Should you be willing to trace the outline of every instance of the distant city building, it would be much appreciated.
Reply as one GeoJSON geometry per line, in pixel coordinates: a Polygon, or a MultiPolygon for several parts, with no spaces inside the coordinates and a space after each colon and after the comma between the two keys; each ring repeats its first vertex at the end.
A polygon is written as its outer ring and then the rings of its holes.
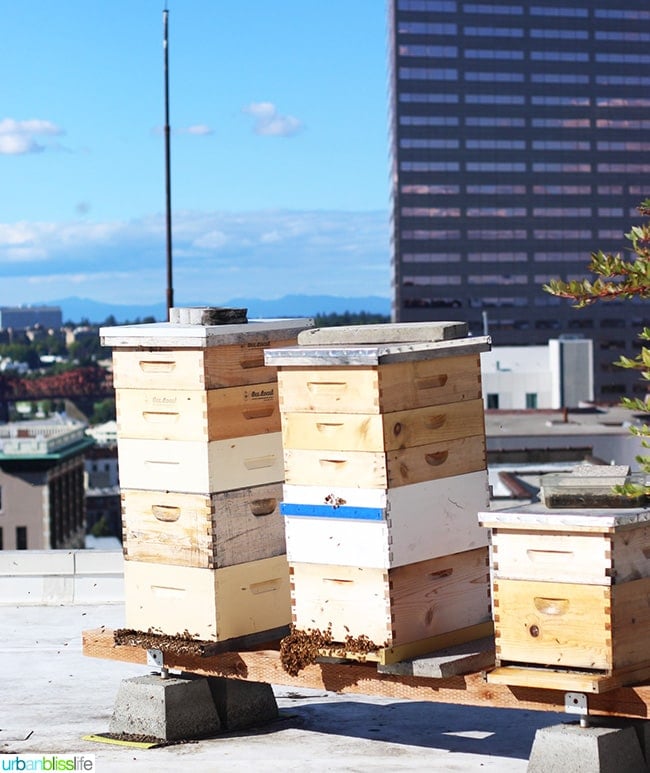
{"type": "Polygon", "coordinates": [[[112,536],[122,542],[122,519],[117,448],[117,425],[114,420],[87,429],[87,434],[95,439],[96,445],[87,451],[85,457],[86,501],[86,532],[98,536],[112,536]]]}
{"type": "Polygon", "coordinates": [[[576,408],[592,402],[594,398],[593,367],[593,342],[588,339],[551,339],[547,345],[527,346],[493,347],[491,351],[481,354],[482,383],[485,407],[489,409],[520,410],[576,408]]]}
{"type": "Polygon", "coordinates": [[[9,329],[18,330],[24,330],[38,326],[48,329],[59,330],[62,326],[62,312],[60,307],[46,306],[22,306],[18,307],[0,307],[0,330],[5,330],[9,329]]]}
{"type": "Polygon", "coordinates": [[[641,219],[635,207],[650,194],[650,78],[647,67],[650,38],[650,9],[646,0],[565,0],[551,4],[496,0],[489,3],[446,0],[390,0],[393,261],[393,318],[398,321],[465,319],[474,335],[489,332],[495,346],[547,343],[549,336],[578,333],[594,340],[595,400],[616,403],[622,394],[643,394],[648,386],[635,372],[611,364],[622,354],[630,357],[638,352],[638,332],[650,323],[646,305],[629,301],[597,303],[581,311],[541,290],[551,278],[584,278],[592,251],[624,252],[629,244],[623,236],[641,219]]]}
{"type": "MultiPolygon", "coordinates": [[[[117,446],[117,422],[113,420],[104,423],[92,426],[87,429],[87,434],[94,438],[99,446],[117,446]]],[[[114,454],[116,461],[118,455],[114,454]]],[[[117,479],[115,479],[115,483],[117,483],[117,479]]]]}
{"type": "Polygon", "coordinates": [[[16,422],[0,425],[0,550],[25,549],[36,550],[54,548],[82,547],[84,543],[85,525],[84,453],[95,442],[85,434],[85,425],[60,418],[53,420],[16,422]]]}

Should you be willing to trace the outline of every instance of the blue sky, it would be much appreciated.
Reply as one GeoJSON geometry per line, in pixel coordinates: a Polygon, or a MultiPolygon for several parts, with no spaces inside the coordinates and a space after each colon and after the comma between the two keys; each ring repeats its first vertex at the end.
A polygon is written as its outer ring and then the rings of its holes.
{"type": "MultiPolygon", "coordinates": [[[[388,207],[389,189],[386,12],[384,0],[168,0],[174,277],[175,304],[220,303],[236,297],[275,298],[290,294],[390,295],[388,207]]],[[[3,40],[0,50],[0,180],[0,305],[43,302],[74,295],[111,303],[155,303],[165,299],[165,228],[163,54],[163,0],[20,0],[0,0],[3,40]]]]}

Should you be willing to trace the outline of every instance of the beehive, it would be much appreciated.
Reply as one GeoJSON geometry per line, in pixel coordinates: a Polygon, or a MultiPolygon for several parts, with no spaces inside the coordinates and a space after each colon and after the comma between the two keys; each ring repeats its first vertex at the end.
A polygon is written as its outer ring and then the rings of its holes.
{"type": "Polygon", "coordinates": [[[102,344],[112,347],[118,430],[118,449],[124,538],[127,628],[220,641],[288,626],[290,618],[290,598],[283,523],[279,508],[284,474],[275,369],[264,364],[264,349],[296,342],[297,333],[312,322],[293,319],[213,325],[192,310],[172,309],[171,322],[101,329],[102,344]]]}
{"type": "Polygon", "coordinates": [[[478,514],[482,524],[492,530],[492,576],[497,665],[544,666],[569,671],[598,671],[609,675],[650,666],[650,660],[645,643],[650,632],[650,510],[635,508],[624,510],[600,509],[549,509],[540,503],[523,507],[478,514]]]}
{"type": "Polygon", "coordinates": [[[427,642],[455,630],[459,641],[472,637],[490,621],[487,532],[477,527],[476,513],[488,505],[484,418],[481,385],[480,352],[489,349],[489,338],[468,338],[465,323],[430,323],[422,325],[386,325],[312,330],[299,334],[299,346],[266,350],[265,362],[277,368],[285,471],[283,504],[292,587],[292,618],[297,630],[330,630],[336,642],[350,637],[370,640],[379,648],[392,648],[415,642],[427,642]]]}

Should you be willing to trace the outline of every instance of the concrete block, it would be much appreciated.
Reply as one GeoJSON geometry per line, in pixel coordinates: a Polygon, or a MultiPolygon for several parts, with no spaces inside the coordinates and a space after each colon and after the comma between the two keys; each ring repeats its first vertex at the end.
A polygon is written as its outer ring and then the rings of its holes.
{"type": "Polygon", "coordinates": [[[165,741],[195,739],[215,734],[222,728],[207,680],[202,678],[191,679],[175,677],[163,678],[157,674],[122,680],[109,726],[109,733],[150,736],[165,741]]]}
{"type": "Polygon", "coordinates": [[[631,725],[620,727],[606,727],[597,725],[583,728],[577,723],[568,723],[540,729],[536,733],[527,769],[528,773],[611,773],[642,773],[648,770],[642,753],[637,734],[631,725]]]}
{"type": "Polygon", "coordinates": [[[207,681],[221,722],[222,728],[229,731],[237,730],[266,723],[278,718],[278,708],[274,693],[270,684],[247,681],[218,677],[209,677],[207,681]]]}
{"type": "Polygon", "coordinates": [[[590,723],[594,726],[614,728],[631,727],[635,730],[640,746],[643,755],[650,770],[650,721],[642,719],[634,719],[622,717],[590,717],[590,723]]]}

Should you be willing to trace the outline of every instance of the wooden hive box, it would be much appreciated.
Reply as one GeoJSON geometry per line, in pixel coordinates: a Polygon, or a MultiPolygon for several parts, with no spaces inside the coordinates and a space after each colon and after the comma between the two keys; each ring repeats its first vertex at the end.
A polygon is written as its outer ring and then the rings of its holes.
{"type": "Polygon", "coordinates": [[[125,615],[127,628],[172,636],[183,636],[186,632],[193,639],[211,642],[222,642],[267,632],[270,640],[285,633],[291,617],[288,564],[284,555],[215,570],[166,564],[131,561],[125,561],[125,615]]]}
{"type": "Polygon", "coordinates": [[[471,400],[379,414],[350,414],[309,412],[282,412],[283,448],[288,449],[386,452],[426,445],[447,440],[485,434],[483,402],[481,398],[471,400]]]}
{"type": "Polygon", "coordinates": [[[491,617],[489,593],[488,548],[484,548],[427,560],[387,570],[362,566],[348,566],[302,563],[290,563],[293,624],[300,630],[331,630],[334,642],[345,642],[346,637],[367,638],[378,647],[397,647],[418,642],[430,643],[437,638],[452,631],[458,632],[458,641],[475,639],[477,630],[489,623],[491,617]]]}
{"type": "Polygon", "coordinates": [[[271,484],[221,493],[195,494],[140,490],[121,490],[124,555],[127,560],[214,569],[268,558],[286,553],[284,524],[280,509],[282,494],[282,483],[271,484]]]}
{"type": "Polygon", "coordinates": [[[272,382],[219,389],[200,390],[116,389],[117,430],[119,438],[137,438],[157,440],[202,440],[209,441],[277,432],[281,430],[280,416],[277,400],[277,384],[272,382]]]}
{"type": "Polygon", "coordinates": [[[344,353],[339,356],[340,363],[324,364],[328,353],[323,350],[321,364],[315,364],[315,350],[307,363],[298,359],[301,348],[293,348],[296,355],[291,365],[282,356],[287,350],[266,353],[266,362],[278,362],[278,380],[280,384],[280,408],[287,412],[301,412],[363,414],[387,413],[480,398],[482,392],[480,362],[478,353],[410,361],[386,362],[380,356],[369,358],[366,365],[346,364],[344,353]]]}
{"type": "Polygon", "coordinates": [[[486,469],[486,446],[484,433],[473,436],[438,442],[387,452],[284,449],[284,474],[286,483],[307,486],[354,487],[383,489],[424,482],[486,469]]]}
{"type": "Polygon", "coordinates": [[[212,441],[185,441],[118,438],[119,478],[121,488],[194,493],[208,493],[232,490],[284,481],[281,432],[212,441]]]}
{"type": "Polygon", "coordinates": [[[524,507],[479,514],[482,524],[492,529],[492,575],[497,666],[524,665],[543,666],[569,670],[595,670],[608,674],[649,668],[650,658],[645,643],[650,633],[650,510],[592,510],[548,509],[539,503],[524,507]]]}
{"type": "Polygon", "coordinates": [[[478,399],[482,396],[480,353],[490,349],[490,337],[468,338],[465,323],[435,323],[319,328],[302,331],[298,336],[299,346],[270,350],[265,353],[265,363],[277,368],[280,393],[280,408],[283,413],[349,414],[381,414],[478,399]]]}
{"type": "Polygon", "coordinates": [[[113,349],[113,381],[116,389],[201,390],[266,383],[276,380],[275,368],[264,365],[264,349],[292,345],[300,331],[314,324],[310,319],[278,319],[268,321],[252,320],[245,324],[213,325],[162,323],[100,328],[101,344],[113,349]]]}
{"type": "Polygon", "coordinates": [[[476,514],[490,505],[486,472],[475,472],[434,481],[375,491],[333,489],[284,486],[284,500],[281,506],[285,519],[287,557],[290,563],[334,564],[386,569],[483,547],[488,544],[488,530],[479,526],[476,514]]]}

